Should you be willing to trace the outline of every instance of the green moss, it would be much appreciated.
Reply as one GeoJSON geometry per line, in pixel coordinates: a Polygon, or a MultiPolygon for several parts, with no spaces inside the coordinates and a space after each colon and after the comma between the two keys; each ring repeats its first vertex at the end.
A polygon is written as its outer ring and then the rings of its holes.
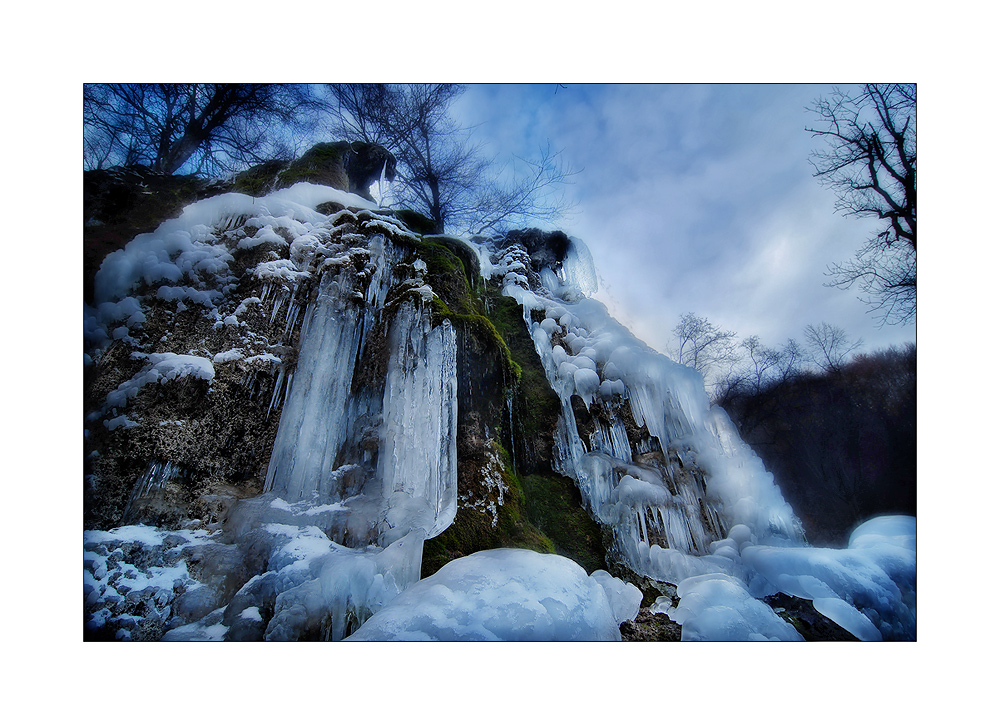
{"type": "MultiPolygon", "coordinates": [[[[442,297],[450,308],[460,314],[471,314],[481,312],[481,305],[473,294],[467,262],[462,255],[456,253],[457,248],[452,242],[464,247],[460,241],[445,237],[424,237],[411,243],[418,257],[427,264],[427,279],[437,294],[442,297]]],[[[476,273],[478,277],[478,264],[476,273]]]]}
{"type": "Polygon", "coordinates": [[[427,265],[426,279],[437,296],[431,302],[433,319],[435,326],[447,318],[456,327],[475,337],[485,349],[495,348],[501,352],[508,374],[507,378],[513,385],[521,377],[521,366],[513,357],[504,339],[485,312],[485,308],[479,296],[474,293],[474,286],[480,283],[478,261],[471,249],[459,240],[443,236],[425,236],[412,244],[417,254],[427,265]]]}
{"type": "Polygon", "coordinates": [[[593,520],[583,508],[580,494],[573,480],[562,476],[533,474],[524,477],[521,482],[525,500],[525,513],[528,521],[546,534],[555,544],[556,552],[577,562],[589,572],[606,567],[606,552],[600,525],[593,520]]]}
{"type": "Polygon", "coordinates": [[[273,189],[277,175],[287,164],[282,161],[269,161],[256,165],[238,174],[235,178],[233,184],[234,191],[257,197],[263,196],[273,189]]]}
{"type": "Polygon", "coordinates": [[[395,217],[409,229],[418,234],[434,234],[437,230],[437,224],[431,219],[418,212],[408,209],[400,209],[392,212],[395,217]]]}
{"type": "Polygon", "coordinates": [[[502,295],[497,287],[489,287],[484,294],[490,311],[489,316],[493,326],[503,341],[513,363],[520,371],[517,397],[521,439],[531,440],[543,432],[553,430],[561,408],[559,400],[549,383],[533,342],[527,331],[524,321],[522,307],[513,299],[502,295]]]}
{"type": "Polygon", "coordinates": [[[580,495],[573,481],[563,476],[533,474],[521,478],[512,470],[508,453],[502,450],[505,465],[502,477],[506,486],[504,505],[498,509],[498,523],[493,527],[490,515],[470,508],[460,508],[452,525],[436,538],[425,542],[421,577],[428,576],[453,559],[483,550],[498,548],[519,548],[562,555],[578,563],[589,573],[606,567],[606,555],[601,528],[583,509],[580,495]]]}
{"type": "Polygon", "coordinates": [[[343,159],[350,146],[348,142],[317,143],[297,159],[293,161],[277,174],[276,188],[286,188],[298,182],[305,181],[325,185],[348,191],[348,178],[343,159]]]}
{"type": "Polygon", "coordinates": [[[499,548],[522,548],[544,553],[556,553],[556,544],[525,517],[524,506],[525,497],[520,480],[513,471],[508,452],[494,442],[502,458],[504,467],[502,476],[506,489],[503,506],[498,508],[498,522],[493,524],[491,515],[471,508],[460,508],[453,523],[438,536],[424,543],[421,577],[429,576],[453,559],[484,550],[499,548]]]}
{"type": "Polygon", "coordinates": [[[507,379],[513,385],[517,384],[522,375],[522,368],[512,356],[510,349],[491,321],[485,316],[480,314],[462,315],[452,313],[446,316],[456,328],[462,329],[475,336],[484,347],[498,349],[502,354],[505,366],[508,374],[507,379]]]}
{"type": "Polygon", "coordinates": [[[433,244],[445,248],[461,261],[466,274],[466,278],[471,288],[476,289],[481,279],[481,275],[478,256],[469,246],[459,239],[444,235],[426,235],[421,240],[426,244],[433,244]]]}

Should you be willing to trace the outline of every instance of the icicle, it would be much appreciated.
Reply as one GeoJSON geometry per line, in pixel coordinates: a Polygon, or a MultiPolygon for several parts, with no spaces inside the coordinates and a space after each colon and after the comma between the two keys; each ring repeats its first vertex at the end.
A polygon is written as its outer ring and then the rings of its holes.
{"type": "Polygon", "coordinates": [[[146,472],[137,480],[126,504],[122,517],[122,522],[129,522],[133,512],[133,508],[138,501],[163,488],[166,483],[181,474],[182,468],[170,462],[152,461],[147,468],[146,472]]]}
{"type": "Polygon", "coordinates": [[[274,386],[271,400],[265,419],[268,420],[272,411],[276,406],[279,396],[279,392],[283,390],[282,385],[285,379],[285,370],[284,366],[281,366],[277,377],[274,386]]]}
{"type": "Polygon", "coordinates": [[[276,293],[270,317],[269,324],[273,325],[278,313],[283,305],[288,295],[287,289],[282,288],[276,293]]]}
{"type": "Polygon", "coordinates": [[[291,338],[291,334],[299,317],[298,313],[300,309],[300,305],[296,302],[294,302],[289,305],[288,312],[286,315],[286,322],[283,334],[283,340],[287,341],[291,338]]]}
{"type": "Polygon", "coordinates": [[[432,330],[429,312],[407,300],[400,308],[389,332],[390,354],[383,403],[383,425],[377,475],[382,483],[383,498],[390,506],[380,542],[392,541],[400,535],[422,526],[430,538],[443,531],[453,521],[457,508],[457,414],[456,333],[448,320],[432,330]]]}

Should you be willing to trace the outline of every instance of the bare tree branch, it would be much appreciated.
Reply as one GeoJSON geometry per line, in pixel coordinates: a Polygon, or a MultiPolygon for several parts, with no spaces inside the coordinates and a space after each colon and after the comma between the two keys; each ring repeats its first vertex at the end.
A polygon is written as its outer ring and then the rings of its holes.
{"type": "Polygon", "coordinates": [[[569,206],[553,192],[573,175],[558,164],[558,155],[545,148],[537,161],[521,159],[517,168],[498,165],[486,156],[481,145],[474,142],[470,129],[460,128],[449,115],[449,107],[464,91],[464,87],[450,84],[352,84],[329,86],[333,99],[331,106],[338,117],[332,127],[333,132],[351,140],[366,140],[382,144],[396,156],[398,180],[392,191],[393,203],[418,210],[433,219],[440,233],[449,228],[472,234],[503,230],[515,223],[553,218],[569,206]]]}
{"type": "Polygon", "coordinates": [[[292,123],[298,114],[311,103],[309,91],[301,86],[266,84],[92,84],[84,86],[84,168],[95,168],[108,164],[143,164],[165,173],[175,173],[184,167],[206,172],[229,171],[273,156],[274,147],[280,145],[280,127],[292,123]]]}
{"type": "Polygon", "coordinates": [[[673,330],[675,337],[667,347],[668,352],[677,362],[697,370],[707,381],[711,378],[723,380],[732,374],[733,367],[739,360],[739,355],[736,349],[736,332],[719,329],[706,318],[687,313],[683,315],[673,330]]]}
{"type": "Polygon", "coordinates": [[[849,362],[851,354],[861,346],[863,341],[859,339],[852,342],[848,340],[846,332],[842,328],[822,321],[819,325],[810,325],[805,328],[804,333],[809,358],[821,369],[832,374],[839,374],[845,365],[849,362]]]}
{"type": "Polygon", "coordinates": [[[878,218],[886,223],[851,260],[830,266],[831,286],[846,289],[858,284],[871,311],[877,314],[883,323],[905,322],[913,318],[916,310],[916,86],[870,84],[853,96],[837,89],[830,99],[817,99],[812,109],[823,125],[806,129],[816,137],[827,139],[829,148],[813,153],[812,162],[818,179],[837,193],[836,208],[848,215],[878,218]]]}

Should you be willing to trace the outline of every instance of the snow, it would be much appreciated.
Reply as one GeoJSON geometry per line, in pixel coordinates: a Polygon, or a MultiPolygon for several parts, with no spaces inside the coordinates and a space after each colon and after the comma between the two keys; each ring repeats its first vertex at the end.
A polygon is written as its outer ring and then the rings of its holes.
{"type": "MultiPolygon", "coordinates": [[[[802,637],[791,624],[784,621],[767,605],[753,597],[743,582],[735,578],[721,574],[705,574],[684,580],[676,589],[681,601],[676,609],[665,612],[672,620],[682,625],[682,641],[802,641],[802,637]]],[[[664,611],[661,604],[657,611],[664,611]]]]}
{"type": "Polygon", "coordinates": [[[241,612],[239,616],[244,619],[248,619],[252,621],[262,622],[263,620],[258,607],[254,606],[255,607],[248,607],[241,612]]]}
{"type": "Polygon", "coordinates": [[[256,233],[253,237],[247,237],[240,240],[237,245],[237,249],[251,249],[264,244],[269,244],[280,248],[284,248],[288,246],[288,242],[276,232],[271,223],[265,223],[256,233]]]}
{"type": "Polygon", "coordinates": [[[124,415],[120,415],[103,422],[104,426],[110,431],[113,431],[119,428],[127,429],[139,426],[139,422],[133,420],[124,415]]]}
{"type": "Polygon", "coordinates": [[[619,641],[619,617],[634,618],[641,595],[635,587],[611,578],[605,571],[590,576],[577,564],[561,556],[514,549],[499,549],[479,552],[450,562],[433,575],[414,584],[372,617],[350,637],[348,641],[397,640],[449,641],[619,641]]]}
{"type": "MultiPolygon", "coordinates": [[[[372,203],[358,196],[327,187],[301,182],[293,187],[273,192],[262,199],[231,192],[188,205],[178,218],[166,220],[153,232],[139,235],[123,248],[108,255],[95,275],[94,286],[95,307],[85,306],[85,340],[95,349],[100,349],[112,338],[135,342],[129,331],[142,326],[145,319],[143,296],[153,294],[161,300],[177,302],[178,310],[186,309],[184,302],[189,300],[214,312],[224,296],[222,291],[234,280],[229,266],[234,260],[233,252],[265,244],[282,249],[288,244],[278,230],[283,230],[302,246],[312,239],[313,246],[320,245],[320,238],[328,238],[331,224],[328,217],[315,211],[316,204],[331,201],[358,209],[374,208],[372,203]],[[244,224],[258,227],[253,237],[247,237],[241,228],[244,224]]],[[[308,277],[308,273],[280,264],[258,268],[259,278],[277,277],[285,282],[308,277]]]]}
{"type": "Polygon", "coordinates": [[[204,357],[171,353],[155,353],[148,355],[148,364],[127,381],[119,385],[115,390],[108,394],[105,403],[106,410],[124,408],[131,399],[135,398],[144,386],[151,383],[165,383],[181,377],[190,376],[206,380],[210,383],[214,379],[215,373],[212,361],[204,357]]]}
{"type": "Polygon", "coordinates": [[[878,517],[854,529],[847,549],[747,546],[741,552],[742,561],[775,588],[789,595],[812,600],[816,609],[862,640],[916,639],[916,519],[908,516],[878,517]]]}
{"type": "Polygon", "coordinates": [[[212,364],[218,364],[236,361],[244,358],[244,351],[240,348],[232,348],[226,351],[215,354],[212,359],[212,364]]]}

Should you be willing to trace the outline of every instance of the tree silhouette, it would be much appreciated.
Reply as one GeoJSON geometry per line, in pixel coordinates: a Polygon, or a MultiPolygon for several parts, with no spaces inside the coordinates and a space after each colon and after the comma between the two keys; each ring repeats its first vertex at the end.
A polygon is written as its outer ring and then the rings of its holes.
{"type": "Polygon", "coordinates": [[[809,325],[804,330],[805,342],[809,359],[822,370],[831,374],[839,374],[844,366],[850,361],[852,353],[860,347],[863,342],[860,338],[853,342],[849,340],[845,331],[839,327],[822,321],[819,325],[809,325]]]}
{"type": "Polygon", "coordinates": [[[298,110],[309,103],[307,90],[299,86],[267,84],[86,84],[84,88],[84,168],[100,168],[110,165],[144,165],[162,173],[173,174],[186,165],[195,173],[231,170],[276,155],[280,133],[275,132],[277,125],[292,123],[298,110]]]}
{"type": "Polygon", "coordinates": [[[911,320],[916,314],[916,91],[915,85],[885,84],[866,84],[858,94],[836,90],[830,98],[817,100],[812,109],[823,126],[805,129],[829,142],[829,149],[814,153],[812,162],[821,183],[832,188],[838,194],[837,209],[848,215],[877,218],[883,222],[879,231],[856,252],[854,259],[831,266],[832,286],[846,289],[858,284],[871,311],[878,314],[883,322],[899,323],[911,320]]]}
{"type": "Polygon", "coordinates": [[[553,192],[573,175],[561,167],[556,154],[549,149],[542,150],[538,160],[521,160],[520,174],[484,156],[481,145],[475,143],[469,129],[461,128],[449,114],[450,105],[465,91],[463,86],[450,84],[335,84],[330,86],[336,118],[331,132],[350,140],[372,141],[384,146],[396,156],[398,181],[394,189],[394,203],[421,211],[435,221],[438,233],[453,228],[475,234],[502,230],[515,222],[556,218],[568,205],[553,192]]]}

